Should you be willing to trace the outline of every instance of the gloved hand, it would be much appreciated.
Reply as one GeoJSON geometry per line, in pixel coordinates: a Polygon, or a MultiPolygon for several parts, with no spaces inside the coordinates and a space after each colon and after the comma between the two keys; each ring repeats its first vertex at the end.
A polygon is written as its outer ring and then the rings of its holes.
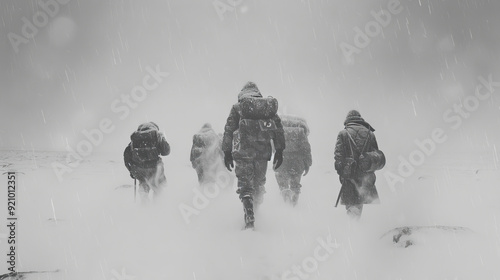
{"type": "Polygon", "coordinates": [[[273,168],[275,170],[279,168],[283,162],[283,150],[276,150],[275,155],[274,153],[273,168]]]}
{"type": "Polygon", "coordinates": [[[310,167],[311,166],[305,165],[305,170],[303,174],[303,176],[306,176],[308,174],[310,167]]]}
{"type": "Polygon", "coordinates": [[[132,179],[136,179],[132,173],[133,172],[130,172],[130,176],[132,179]]]}
{"type": "Polygon", "coordinates": [[[229,150],[229,152],[224,152],[225,156],[224,157],[224,162],[227,169],[231,172],[233,170],[230,168],[234,168],[234,164],[232,154],[229,150]]]}

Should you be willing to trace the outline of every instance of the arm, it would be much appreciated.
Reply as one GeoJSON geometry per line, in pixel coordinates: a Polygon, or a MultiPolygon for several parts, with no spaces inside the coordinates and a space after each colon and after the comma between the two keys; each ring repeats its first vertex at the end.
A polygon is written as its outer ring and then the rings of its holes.
{"type": "Polygon", "coordinates": [[[273,138],[273,141],[275,150],[284,150],[286,146],[285,143],[285,139],[283,126],[281,120],[281,119],[277,114],[273,119],[273,120],[275,123],[277,128],[275,138],[273,138]]]}
{"type": "Polygon", "coordinates": [[[337,173],[339,173],[342,167],[342,162],[344,161],[345,157],[345,150],[343,141],[342,132],[341,131],[338,135],[335,147],[334,155],[335,163],[335,168],[337,171],[337,173]]]}
{"type": "Polygon", "coordinates": [[[195,150],[194,135],[193,138],[193,142],[190,155],[190,161],[193,163],[196,158],[195,157],[195,150]]]}
{"type": "Polygon", "coordinates": [[[124,158],[124,163],[126,167],[129,171],[130,172],[132,165],[132,155],[131,148],[130,144],[125,148],[123,156],[124,158]]]}
{"type": "Polygon", "coordinates": [[[224,153],[233,151],[232,150],[233,133],[239,128],[239,126],[240,117],[235,104],[232,108],[230,114],[228,117],[226,122],[224,134],[222,142],[222,150],[224,153]]]}
{"type": "Polygon", "coordinates": [[[167,142],[165,137],[163,133],[160,132],[159,135],[160,140],[159,141],[159,145],[160,153],[162,156],[166,156],[170,154],[170,147],[168,142],[167,142]]]}
{"type": "Polygon", "coordinates": [[[306,167],[307,165],[309,168],[312,164],[312,158],[311,147],[309,142],[308,140],[305,144],[304,142],[304,154],[306,155],[305,160],[306,167]]]}

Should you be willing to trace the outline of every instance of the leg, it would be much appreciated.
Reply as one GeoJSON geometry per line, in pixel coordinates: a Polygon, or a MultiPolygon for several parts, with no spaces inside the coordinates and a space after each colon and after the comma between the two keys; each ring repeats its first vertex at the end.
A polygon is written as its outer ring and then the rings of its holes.
{"type": "Polygon", "coordinates": [[[198,178],[199,185],[200,184],[202,184],[204,178],[203,169],[199,166],[197,166],[196,169],[197,174],[198,178]]]}
{"type": "Polygon", "coordinates": [[[141,179],[139,181],[139,190],[138,188],[140,203],[143,204],[147,204],[149,200],[148,194],[149,196],[150,187],[146,181],[147,180],[141,179]]]}
{"type": "Polygon", "coordinates": [[[253,199],[250,197],[245,197],[240,201],[242,201],[244,210],[244,214],[245,228],[254,228],[254,220],[255,222],[253,207],[253,199]]]}
{"type": "Polygon", "coordinates": [[[269,162],[264,160],[254,161],[255,170],[254,183],[255,193],[254,198],[255,206],[258,207],[263,201],[263,197],[266,192],[265,190],[266,176],[268,163],[269,162]]]}
{"type": "Polygon", "coordinates": [[[147,169],[137,166],[135,166],[133,170],[133,174],[134,173],[136,178],[139,183],[138,191],[140,204],[147,204],[149,200],[148,196],[150,189],[150,185],[147,178],[148,178],[147,169]]]}
{"type": "Polygon", "coordinates": [[[162,161],[159,161],[156,167],[152,171],[151,185],[154,192],[153,195],[153,199],[157,199],[161,194],[163,190],[166,185],[166,178],[164,172],[164,166],[162,161]]]}
{"type": "Polygon", "coordinates": [[[291,201],[292,205],[294,206],[297,204],[299,195],[300,194],[302,185],[300,183],[301,178],[301,174],[295,174],[290,176],[290,188],[293,194],[291,201]]]}
{"type": "Polygon", "coordinates": [[[277,181],[279,186],[280,192],[284,201],[286,202],[288,201],[289,193],[289,179],[286,170],[282,170],[280,171],[275,173],[277,181]]]}
{"type": "Polygon", "coordinates": [[[357,204],[353,205],[346,205],[346,207],[347,213],[349,217],[355,220],[359,220],[361,216],[363,208],[363,204],[357,204]]]}
{"type": "Polygon", "coordinates": [[[245,222],[248,227],[253,227],[254,218],[253,203],[253,198],[255,191],[253,182],[254,180],[254,163],[250,161],[236,160],[235,172],[238,179],[238,188],[237,192],[241,201],[242,201],[244,209],[245,216],[245,222]]]}
{"type": "Polygon", "coordinates": [[[288,182],[287,177],[285,172],[280,171],[276,171],[275,174],[276,180],[277,180],[280,191],[283,191],[283,189],[288,189],[288,182]]]}

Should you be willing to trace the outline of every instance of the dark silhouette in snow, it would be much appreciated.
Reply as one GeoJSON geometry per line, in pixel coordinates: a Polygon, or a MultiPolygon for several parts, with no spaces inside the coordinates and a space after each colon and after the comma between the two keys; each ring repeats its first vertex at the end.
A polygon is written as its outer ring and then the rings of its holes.
{"type": "Polygon", "coordinates": [[[309,128],[305,119],[293,116],[281,116],[284,132],[286,144],[286,148],[283,153],[283,164],[279,169],[275,170],[275,174],[283,199],[287,202],[295,206],[297,204],[299,195],[301,191],[301,177],[307,174],[312,163],[311,147],[308,138],[309,132],[309,128]]]}
{"type": "Polygon", "coordinates": [[[193,136],[193,141],[190,155],[190,159],[192,166],[197,172],[198,180],[199,184],[211,183],[215,183],[219,172],[224,172],[222,168],[223,164],[222,140],[219,135],[216,134],[211,125],[207,123],[202,127],[200,131],[193,136]]]}
{"type": "Polygon", "coordinates": [[[153,192],[153,198],[157,198],[166,184],[166,178],[164,174],[164,167],[163,162],[160,156],[167,156],[170,152],[170,147],[163,134],[159,131],[159,127],[153,122],[149,122],[140,125],[136,131],[131,134],[131,141],[124,151],[124,159],[125,165],[129,171],[132,178],[139,180],[139,191],[141,202],[145,203],[149,200],[148,196],[151,189],[153,192]]]}
{"type": "MultiPolygon", "coordinates": [[[[378,151],[378,145],[374,133],[375,129],[362,118],[359,112],[355,110],[351,110],[348,114],[344,123],[345,128],[339,132],[336,143],[334,155],[335,163],[335,167],[342,185],[339,195],[341,200],[341,204],[346,206],[347,212],[350,217],[357,219],[361,216],[364,204],[379,203],[379,198],[377,190],[375,186],[376,177],[374,171],[366,172],[361,171],[357,165],[361,166],[359,160],[360,156],[366,152],[378,151]],[[346,178],[348,173],[352,174],[354,178],[346,178]]],[[[382,162],[385,164],[385,157],[382,162]]]]}
{"type": "Polygon", "coordinates": [[[274,168],[278,169],[282,163],[285,146],[283,127],[280,118],[277,114],[278,104],[277,100],[271,97],[263,98],[258,88],[253,82],[248,82],[242,89],[238,95],[238,103],[233,105],[225,126],[222,147],[226,168],[231,172],[236,160],[235,172],[238,179],[238,193],[244,207],[246,227],[253,228],[254,222],[254,208],[262,203],[265,189],[267,166],[272,156],[271,139],[276,150],[273,162],[274,168]]]}

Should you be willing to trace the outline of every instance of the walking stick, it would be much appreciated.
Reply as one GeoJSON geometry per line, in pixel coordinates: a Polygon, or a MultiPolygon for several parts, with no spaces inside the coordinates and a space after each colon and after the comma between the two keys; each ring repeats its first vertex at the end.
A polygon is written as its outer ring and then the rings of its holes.
{"type": "Polygon", "coordinates": [[[134,204],[136,201],[136,180],[134,177],[134,204]]]}
{"type": "Polygon", "coordinates": [[[339,192],[338,197],[336,201],[335,207],[337,207],[340,199],[341,197],[341,196],[344,186],[343,181],[341,187],[341,188],[339,192]]]}

